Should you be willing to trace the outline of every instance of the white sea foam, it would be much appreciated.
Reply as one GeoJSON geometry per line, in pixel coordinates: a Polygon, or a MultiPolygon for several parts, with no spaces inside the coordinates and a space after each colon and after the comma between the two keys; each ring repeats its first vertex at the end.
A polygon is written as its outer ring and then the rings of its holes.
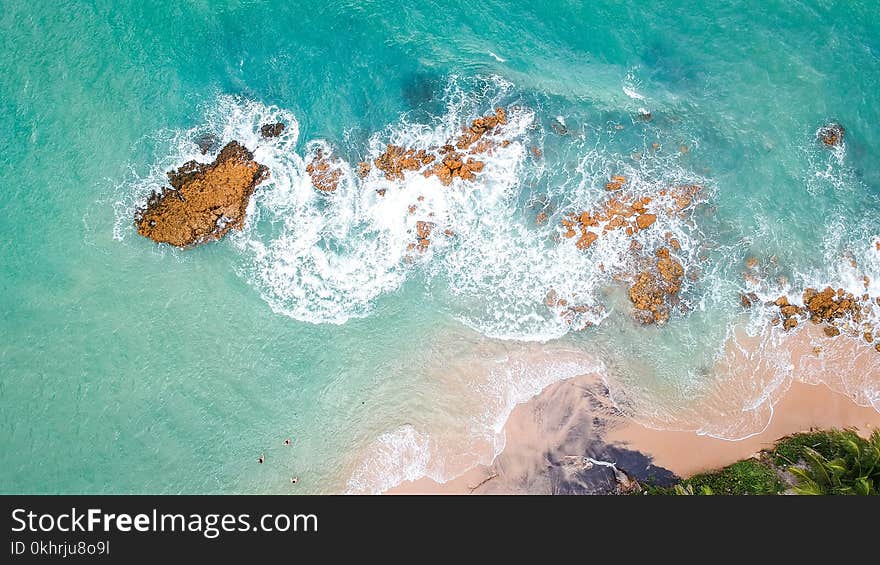
{"type": "Polygon", "coordinates": [[[634,100],[645,100],[645,96],[639,93],[637,90],[639,84],[634,71],[629,71],[626,76],[624,84],[622,87],[623,92],[630,98],[634,100]]]}
{"type": "MultiPolygon", "coordinates": [[[[510,108],[503,136],[511,143],[479,157],[486,165],[474,183],[456,180],[451,187],[443,186],[439,179],[408,172],[404,180],[389,180],[375,167],[364,179],[356,179],[346,164],[342,184],[334,193],[321,193],[311,188],[301,160],[285,163],[290,182],[275,183],[256,196],[261,222],[269,222],[276,228],[269,234],[253,225],[234,241],[254,260],[242,270],[275,311],[303,321],[340,323],[369,314],[377,297],[397,289],[415,270],[426,269],[435,275],[444,273],[431,263],[442,264],[445,251],[481,236],[485,217],[509,207],[517,195],[513,190],[526,148],[519,139],[533,120],[533,113],[525,108],[510,108]],[[419,220],[435,225],[429,248],[424,252],[413,250],[419,220]]],[[[371,136],[365,161],[372,161],[384,151],[387,143],[418,148],[440,147],[459,134],[462,124],[494,107],[509,85],[499,80],[493,83],[494,90],[471,97],[453,86],[447,93],[447,113],[432,124],[401,122],[371,136]]],[[[312,141],[329,155],[333,148],[324,141],[312,141]]]]}
{"type": "Polygon", "coordinates": [[[380,494],[406,481],[414,481],[427,476],[441,483],[445,477],[437,467],[443,465],[433,454],[437,448],[429,436],[416,430],[412,425],[405,425],[381,435],[367,447],[368,456],[360,465],[348,481],[346,494],[380,494]]]}
{"type": "Polygon", "coordinates": [[[631,98],[637,100],[643,100],[646,98],[640,94],[632,88],[628,86],[623,86],[622,88],[625,94],[631,98]]]}

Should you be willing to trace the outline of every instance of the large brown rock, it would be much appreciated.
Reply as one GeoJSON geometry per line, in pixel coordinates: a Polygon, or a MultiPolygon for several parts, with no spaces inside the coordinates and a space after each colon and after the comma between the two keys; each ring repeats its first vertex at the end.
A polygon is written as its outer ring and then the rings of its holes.
{"type": "Polygon", "coordinates": [[[667,248],[661,248],[656,251],[657,260],[653,268],[647,269],[637,274],[633,283],[629,289],[629,297],[636,310],[636,317],[646,324],[656,323],[660,324],[664,323],[669,319],[670,311],[670,304],[678,300],[677,296],[680,289],[684,272],[683,266],[671,256],[667,248]]]}
{"type": "Polygon", "coordinates": [[[653,214],[645,214],[637,215],[636,222],[639,229],[646,229],[656,222],[657,216],[653,214]]]}
{"type": "Polygon", "coordinates": [[[254,160],[252,153],[236,141],[232,141],[223,148],[214,162],[205,164],[191,161],[168,173],[170,186],[150,196],[144,208],[135,213],[135,223],[138,233],[159,243],[166,243],[179,247],[185,247],[219,239],[231,229],[241,229],[244,223],[247,205],[257,185],[269,177],[268,168],[254,160]]]}

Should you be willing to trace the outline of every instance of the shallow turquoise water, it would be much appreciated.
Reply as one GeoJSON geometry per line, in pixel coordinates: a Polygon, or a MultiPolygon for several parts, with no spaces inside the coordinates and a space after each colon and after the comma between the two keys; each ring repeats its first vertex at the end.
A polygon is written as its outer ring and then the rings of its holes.
{"type": "MultiPolygon", "coordinates": [[[[467,384],[489,382],[472,358],[501,359],[529,340],[573,348],[601,359],[621,386],[633,390],[635,411],[650,412],[653,400],[666,413],[686,404],[712,383],[709,368],[734,322],[749,322],[737,306],[745,257],[777,258],[761,288],[778,292],[780,274],[794,284],[850,284],[864,274],[880,278],[880,261],[871,245],[878,232],[880,181],[880,29],[875,2],[727,3],[699,10],[687,3],[549,2],[326,2],[318,7],[285,2],[0,2],[0,129],[3,145],[0,239],[0,387],[3,448],[0,483],[4,492],[290,492],[289,475],[300,475],[299,492],[341,492],[380,434],[414,428],[423,436],[468,421],[481,407],[475,399],[498,391],[467,384]],[[299,298],[300,281],[284,286],[294,247],[283,246],[306,226],[349,208],[323,201],[304,213],[288,198],[303,188],[302,159],[311,140],[323,140],[351,164],[370,154],[370,143],[421,132],[407,123],[453,128],[499,104],[523,108],[519,153],[500,163],[496,182],[464,204],[484,212],[472,219],[458,207],[450,222],[471,237],[412,266],[385,260],[384,239],[360,225],[324,226],[315,245],[353,270],[337,280],[301,263],[294,274],[314,276],[323,301],[299,298]],[[535,201],[551,201],[559,214],[588,206],[607,174],[624,171],[649,183],[699,182],[710,195],[689,224],[675,227],[697,276],[685,295],[693,311],[676,313],[663,329],[633,325],[618,293],[605,296],[608,281],[590,282],[579,265],[556,269],[549,261],[557,222],[534,226],[535,201]],[[274,180],[256,200],[257,217],[244,235],[183,252],[158,248],[135,234],[129,220],[132,207],[167,169],[185,162],[195,131],[245,131],[252,117],[280,113],[300,130],[283,148],[264,146],[274,180]],[[562,286],[604,301],[611,315],[584,332],[570,332],[540,304],[549,286],[562,286]],[[846,149],[831,153],[815,143],[815,129],[832,119],[846,126],[846,149]],[[562,115],[569,133],[559,136],[551,125],[562,115]],[[541,162],[527,156],[531,144],[544,149],[541,162]],[[639,108],[651,110],[653,121],[638,119],[639,108]],[[857,258],[860,271],[850,271],[848,256],[857,258]],[[255,247],[274,250],[260,260],[255,247]]],[[[880,405],[880,373],[860,385],[880,405]]]]}

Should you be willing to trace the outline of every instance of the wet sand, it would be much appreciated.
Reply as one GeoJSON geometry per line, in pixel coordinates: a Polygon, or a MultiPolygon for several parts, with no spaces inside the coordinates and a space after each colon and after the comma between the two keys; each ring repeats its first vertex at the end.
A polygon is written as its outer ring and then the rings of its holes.
{"type": "Polygon", "coordinates": [[[611,431],[606,439],[611,443],[650,454],[654,464],[666,468],[683,477],[726,466],[738,460],[751,457],[763,449],[771,447],[780,438],[794,433],[816,429],[856,427],[861,435],[870,435],[871,431],[880,427],[880,414],[872,408],[860,406],[844,395],[833,391],[823,384],[815,385],[794,381],[773,408],[772,418],[764,431],[745,439],[734,441],[719,439],[693,432],[656,430],[648,428],[630,420],[623,426],[611,431]]]}
{"type": "MultiPolygon", "coordinates": [[[[505,426],[506,446],[490,465],[481,465],[450,481],[441,484],[429,479],[407,482],[389,490],[388,494],[575,494],[605,493],[613,491],[616,485],[614,469],[601,463],[612,463],[635,478],[663,483],[674,479],[674,474],[682,477],[722,467],[755,454],[787,435],[813,429],[854,427],[865,437],[880,426],[880,413],[867,403],[862,393],[850,395],[830,389],[827,383],[839,390],[846,390],[846,379],[840,379],[841,371],[856,371],[860,378],[880,379],[876,366],[879,355],[850,341],[817,339],[816,331],[805,331],[786,338],[780,345],[792,352],[793,373],[769,393],[767,402],[756,413],[761,419],[751,434],[737,440],[721,439],[692,431],[657,430],[642,425],[616,409],[600,376],[585,375],[552,384],[530,400],[515,407],[505,426]]],[[[753,366],[738,358],[731,366],[757,382],[769,382],[773,379],[760,373],[763,364],[753,366]]],[[[717,396],[725,396],[722,380],[717,396]]]]}

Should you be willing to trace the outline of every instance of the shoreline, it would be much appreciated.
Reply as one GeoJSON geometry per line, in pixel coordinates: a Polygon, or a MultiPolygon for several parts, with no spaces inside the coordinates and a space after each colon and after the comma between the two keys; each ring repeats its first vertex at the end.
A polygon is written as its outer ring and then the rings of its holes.
{"type": "MultiPolygon", "coordinates": [[[[831,384],[806,369],[816,360],[814,332],[805,331],[785,338],[782,343],[791,354],[795,372],[770,392],[766,404],[758,407],[768,415],[764,428],[739,439],[723,439],[696,431],[662,430],[643,425],[617,409],[601,376],[597,374],[581,375],[553,383],[527,401],[516,406],[504,424],[505,446],[490,465],[478,465],[442,484],[425,477],[413,481],[406,481],[388,490],[384,494],[602,494],[613,492],[621,478],[649,479],[660,484],[721,468],[740,460],[749,458],[788,435],[820,429],[853,428],[866,437],[875,429],[880,429],[880,410],[858,403],[863,400],[835,389],[840,377],[828,374],[831,384]],[[616,474],[611,462],[626,475],[616,474]]],[[[874,359],[860,356],[850,342],[823,342],[827,351],[834,348],[831,343],[840,344],[834,357],[856,353],[852,358],[874,359]]],[[[864,369],[871,375],[872,362],[862,367],[847,363],[834,364],[842,371],[864,369]]],[[[760,382],[762,376],[756,368],[752,377],[760,382]]]]}
{"type": "MultiPolygon", "coordinates": [[[[794,381],[776,404],[771,420],[763,431],[741,440],[726,440],[690,431],[658,430],[646,427],[621,414],[605,414],[597,418],[594,414],[573,415],[570,411],[578,408],[579,402],[570,402],[596,386],[595,376],[582,376],[555,383],[528,402],[517,406],[505,427],[507,446],[490,465],[479,465],[443,484],[427,478],[401,483],[384,494],[524,494],[591,493],[589,484],[582,490],[559,484],[564,476],[586,471],[603,471],[594,464],[591,469],[585,469],[585,457],[612,462],[629,475],[643,479],[652,476],[662,481],[674,475],[684,478],[703,472],[719,469],[740,460],[752,457],[781,438],[796,433],[821,429],[854,427],[864,437],[880,427],[880,413],[870,407],[859,406],[852,399],[821,384],[817,385],[794,381]],[[609,432],[604,438],[583,438],[573,442],[567,437],[584,429],[585,420],[599,419],[609,432]],[[571,415],[567,426],[555,433],[547,433],[547,428],[559,422],[559,416],[567,412],[571,415]],[[545,408],[563,399],[548,414],[545,408]]],[[[605,470],[603,478],[593,480],[610,489],[614,487],[613,472],[605,470]]]]}

